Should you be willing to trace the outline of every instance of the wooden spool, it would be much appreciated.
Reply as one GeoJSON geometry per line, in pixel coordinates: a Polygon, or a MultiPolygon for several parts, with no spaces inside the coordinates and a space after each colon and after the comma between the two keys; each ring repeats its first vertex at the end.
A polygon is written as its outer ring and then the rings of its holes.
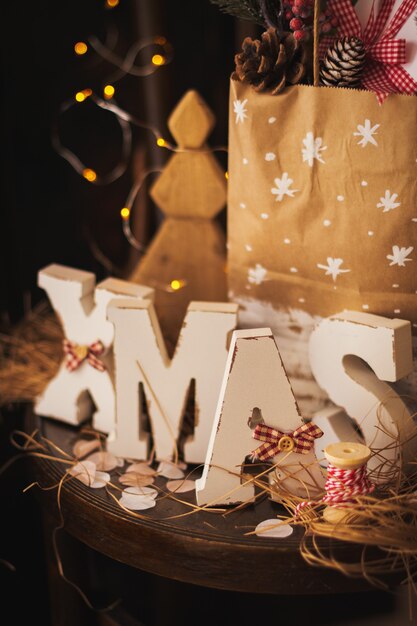
{"type": "MultiPolygon", "coordinates": [[[[356,469],[366,464],[371,455],[371,450],[366,446],[357,442],[339,442],[329,445],[325,448],[324,453],[327,461],[337,468],[344,469],[356,469]]],[[[352,510],[347,507],[340,508],[328,505],[324,511],[323,516],[326,521],[332,523],[336,523],[344,521],[349,517],[349,521],[354,521],[354,516],[352,516],[352,510]]]]}
{"type": "Polygon", "coordinates": [[[169,353],[172,355],[187,308],[190,301],[223,301],[227,300],[225,236],[221,228],[213,219],[226,204],[226,181],[224,172],[205,143],[215,124],[214,115],[197,91],[187,91],[169,118],[168,126],[180,149],[188,150],[173,154],[162,173],[151,188],[151,197],[166,215],[166,219],[139,265],[130,279],[135,282],[156,287],[155,306],[169,353]],[[157,287],[163,285],[170,285],[173,280],[185,280],[185,287],[171,293],[157,287]]]}

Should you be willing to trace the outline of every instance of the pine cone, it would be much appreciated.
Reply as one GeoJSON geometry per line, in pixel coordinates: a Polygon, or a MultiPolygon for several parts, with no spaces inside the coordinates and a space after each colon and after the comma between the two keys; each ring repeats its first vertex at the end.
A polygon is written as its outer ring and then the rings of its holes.
{"type": "Polygon", "coordinates": [[[322,62],[320,72],[320,80],[321,84],[326,86],[347,87],[359,87],[365,63],[365,49],[362,41],[356,37],[345,37],[334,42],[327,52],[322,62]]]}
{"type": "Polygon", "coordinates": [[[261,40],[253,40],[249,37],[245,38],[242,45],[242,52],[235,55],[236,70],[231,77],[237,80],[250,83],[257,92],[272,88],[271,94],[275,95],[282,91],[287,83],[292,84],[298,83],[305,74],[307,54],[303,43],[295,39],[293,33],[281,33],[274,28],[270,28],[262,34],[261,40]]]}

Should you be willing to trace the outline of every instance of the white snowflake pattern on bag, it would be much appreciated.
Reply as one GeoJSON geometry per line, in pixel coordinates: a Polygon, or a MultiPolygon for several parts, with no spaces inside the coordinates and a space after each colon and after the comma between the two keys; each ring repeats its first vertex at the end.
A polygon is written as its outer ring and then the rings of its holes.
{"type": "Polygon", "coordinates": [[[239,121],[243,123],[246,118],[247,120],[247,109],[245,108],[248,101],[249,100],[245,99],[242,101],[238,99],[236,99],[233,103],[234,112],[236,117],[235,122],[237,125],[239,121]]]}
{"type": "Polygon", "coordinates": [[[401,204],[400,202],[396,202],[398,195],[396,192],[391,194],[390,190],[385,190],[385,196],[380,198],[380,202],[376,205],[378,209],[379,208],[383,208],[383,212],[388,212],[400,206],[401,204]]]}
{"type": "Polygon", "coordinates": [[[322,156],[323,151],[327,150],[327,146],[323,145],[323,139],[320,137],[314,138],[313,132],[308,132],[306,136],[303,140],[304,148],[302,148],[302,152],[303,162],[307,161],[309,166],[312,167],[315,159],[321,163],[326,164],[322,156]]]}
{"type": "Polygon", "coordinates": [[[275,178],[274,182],[276,186],[271,188],[271,193],[277,196],[275,200],[281,202],[285,196],[293,198],[295,193],[300,190],[294,189],[290,189],[294,181],[289,176],[287,172],[284,172],[281,178],[275,178]]]}
{"type": "Polygon", "coordinates": [[[396,265],[403,267],[405,267],[405,263],[413,260],[414,259],[408,258],[409,254],[414,250],[414,246],[404,247],[400,247],[397,245],[392,246],[392,254],[387,255],[387,259],[391,261],[389,265],[391,266],[396,265]]]}
{"type": "Polygon", "coordinates": [[[378,124],[372,126],[370,120],[366,119],[363,125],[357,125],[357,131],[352,134],[362,138],[358,141],[358,145],[360,145],[364,148],[368,143],[370,143],[378,148],[378,144],[374,137],[375,134],[377,134],[377,129],[381,126],[378,124]]]}
{"type": "Polygon", "coordinates": [[[259,285],[264,281],[267,273],[267,270],[261,264],[257,263],[254,268],[248,268],[248,282],[252,284],[259,285]]]}
{"type": "Polygon", "coordinates": [[[341,266],[344,262],[344,260],[340,258],[327,257],[327,265],[321,264],[316,264],[319,269],[325,270],[325,275],[331,275],[335,283],[338,275],[342,273],[346,273],[352,271],[349,269],[341,269],[341,266]]]}

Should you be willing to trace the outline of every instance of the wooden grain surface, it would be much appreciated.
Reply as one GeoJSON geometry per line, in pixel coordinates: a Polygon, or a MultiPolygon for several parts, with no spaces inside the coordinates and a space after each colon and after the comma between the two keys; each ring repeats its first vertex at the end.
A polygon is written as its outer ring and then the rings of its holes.
{"type": "Polygon", "coordinates": [[[156,287],[155,306],[167,344],[168,351],[172,356],[188,304],[193,300],[215,301],[220,302],[227,300],[226,261],[226,247],[225,236],[221,228],[213,219],[225,205],[227,189],[225,174],[205,141],[215,124],[215,117],[200,95],[192,90],[186,93],[169,117],[169,127],[179,148],[187,151],[174,153],[153,185],[150,192],[153,199],[167,217],[136,269],[132,272],[131,281],[156,287]],[[163,288],[176,279],[184,281],[185,287],[178,292],[172,293],[163,288]]]}
{"type": "MultiPolygon", "coordinates": [[[[352,580],[328,569],[311,568],[299,555],[299,543],[303,530],[295,527],[293,535],[285,539],[273,539],[244,535],[261,521],[274,517],[282,511],[279,506],[267,500],[229,515],[201,512],[183,517],[175,517],[191,510],[187,506],[168,498],[158,499],[156,508],[143,512],[145,520],[136,519],[121,509],[103,489],[93,491],[75,480],[64,483],[61,501],[66,530],[76,538],[105,555],[133,567],[174,580],[225,590],[270,594],[321,594],[369,590],[369,586],[360,580],[352,580]]],[[[38,427],[43,435],[69,453],[79,434],[74,427],[37,417],[30,413],[27,418],[27,430],[38,427]]],[[[41,459],[33,459],[34,477],[44,486],[56,483],[62,477],[63,467],[58,463],[41,459]]],[[[43,506],[57,518],[56,491],[40,492],[43,506]]],[[[334,544],[334,553],[340,557],[352,555],[352,547],[334,544]]],[[[182,494],[184,500],[195,502],[194,493],[182,494]]],[[[165,481],[159,477],[157,484],[163,488],[165,481]]],[[[113,472],[111,481],[118,483],[113,472]]]]}

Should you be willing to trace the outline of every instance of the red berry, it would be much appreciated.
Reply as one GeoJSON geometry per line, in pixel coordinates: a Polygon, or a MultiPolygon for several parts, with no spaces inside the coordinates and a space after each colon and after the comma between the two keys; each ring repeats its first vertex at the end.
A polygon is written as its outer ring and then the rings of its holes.
{"type": "Polygon", "coordinates": [[[289,25],[291,29],[291,30],[296,31],[302,29],[302,28],[304,24],[301,18],[294,18],[290,21],[289,25]]]}
{"type": "Polygon", "coordinates": [[[339,21],[337,17],[333,17],[330,22],[333,28],[337,27],[339,25],[339,21]]]}
{"type": "Polygon", "coordinates": [[[292,19],[293,17],[293,12],[291,11],[287,11],[285,14],[286,21],[287,19],[288,21],[292,19]]]}
{"type": "Polygon", "coordinates": [[[302,9],[300,7],[296,6],[294,6],[292,10],[292,11],[295,16],[299,16],[301,13],[302,9]]]}
{"type": "Polygon", "coordinates": [[[321,26],[320,30],[322,34],[323,33],[327,33],[331,31],[332,29],[331,23],[329,22],[324,22],[321,26]]]}
{"type": "Polygon", "coordinates": [[[296,30],[294,33],[294,37],[297,41],[301,41],[305,39],[306,39],[306,31],[302,30],[296,30]]]}

